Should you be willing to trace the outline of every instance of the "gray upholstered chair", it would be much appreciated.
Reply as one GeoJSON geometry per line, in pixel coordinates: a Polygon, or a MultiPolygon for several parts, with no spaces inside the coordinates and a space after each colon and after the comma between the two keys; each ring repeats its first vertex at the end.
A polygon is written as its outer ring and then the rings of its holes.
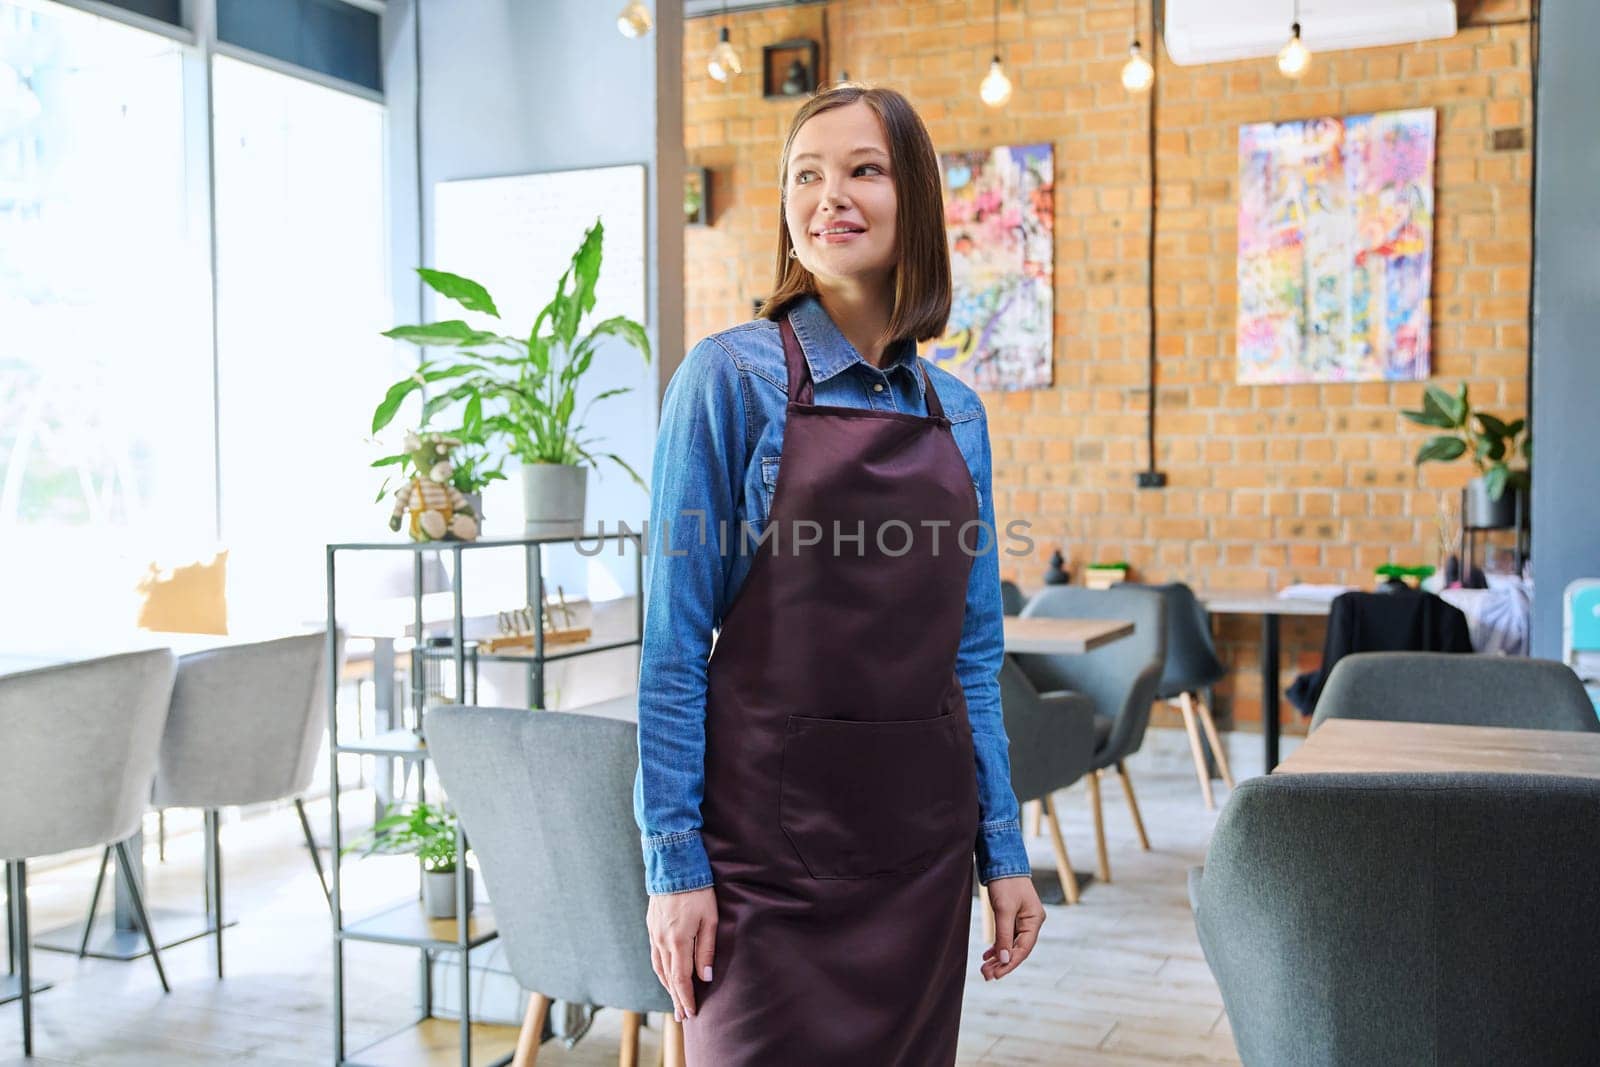
{"type": "Polygon", "coordinates": [[[1026,598],[1020,588],[1015,583],[1008,580],[1002,580],[1001,584],[1003,611],[1004,615],[1013,616],[1020,615],[1026,603],[1026,598]]]}
{"type": "MultiPolygon", "coordinates": [[[[204,811],[207,931],[214,936],[216,974],[223,976],[222,863],[220,848],[220,808],[292,799],[324,896],[329,895],[327,880],[303,804],[303,794],[309,789],[327,720],[327,633],[317,632],[262,642],[225,646],[181,657],[160,748],[152,801],[157,808],[200,808],[204,811]]],[[[107,857],[103,856],[87,920],[92,924],[102,890],[107,857]]]]}
{"type": "Polygon", "coordinates": [[[624,1010],[623,1049],[637,1051],[639,1026],[647,1012],[663,1012],[667,1062],[682,1065],[682,1032],[672,1016],[672,1001],[653,973],[645,918],[648,902],[631,798],[637,759],[636,726],[631,722],[581,714],[465,706],[432,707],[424,718],[428,746],[451,805],[459,814],[490,898],[512,972],[531,996],[518,1045],[517,1066],[533,1064],[551,1000],[611,1007],[624,1010]]]}
{"type": "MultiPolygon", "coordinates": [[[[1067,903],[1078,903],[1080,889],[1067,852],[1052,795],[1092,772],[1095,751],[1094,704],[1087,696],[1071,692],[1040,693],[1010,656],[1006,658],[998,675],[1005,727],[1009,742],[1012,786],[1018,798],[1048,817],[1057,869],[1067,903]]],[[[985,919],[992,922],[992,916],[985,908],[985,919]]]]}
{"type": "Polygon", "coordinates": [[[139,830],[156,770],[158,749],[174,681],[174,659],[170,650],[158,649],[0,676],[0,834],[0,859],[7,860],[9,927],[14,933],[13,950],[18,956],[24,1056],[32,1056],[31,975],[27,896],[27,860],[110,842],[164,991],[169,988],[125,841],[139,830]]]}
{"type": "Polygon", "coordinates": [[[1338,659],[1319,697],[1312,723],[1313,730],[1328,718],[1342,718],[1589,732],[1600,732],[1600,719],[1580,680],[1570,667],[1557,661],[1517,657],[1420,652],[1354,653],[1338,659]]]}
{"type": "Polygon", "coordinates": [[[1191,873],[1190,891],[1200,943],[1219,986],[1243,1064],[1306,1067],[1387,1064],[1600,1064],[1600,853],[1600,781],[1537,775],[1442,774],[1306,774],[1259,777],[1241,783],[1220,815],[1204,868],[1191,873]]]}
{"type": "Polygon", "coordinates": [[[1205,747],[1208,743],[1224,782],[1231,790],[1235,784],[1208,702],[1202,698],[1202,693],[1226,676],[1227,669],[1217,655],[1211,634],[1209,614],[1187,584],[1176,582],[1144,587],[1161,594],[1166,602],[1166,652],[1156,698],[1178,707],[1182,714],[1203,798],[1208,809],[1215,809],[1210,772],[1205,755],[1205,747]]]}
{"type": "Polygon", "coordinates": [[[1098,876],[1109,883],[1110,869],[1106,845],[1098,772],[1114,767],[1123,787],[1141,849],[1150,849],[1124,759],[1138,750],[1148,725],[1164,661],[1166,645],[1165,600],[1161,594],[1142,588],[1119,585],[1102,591],[1073,586],[1052,586],[1039,591],[1021,613],[1026,617],[1042,617],[1129,620],[1136,626],[1133,634],[1081,655],[1017,654],[1014,658],[1037,690],[1045,694],[1066,690],[1088,697],[1093,702],[1096,745],[1092,773],[1086,776],[1095,828],[1098,876]]]}

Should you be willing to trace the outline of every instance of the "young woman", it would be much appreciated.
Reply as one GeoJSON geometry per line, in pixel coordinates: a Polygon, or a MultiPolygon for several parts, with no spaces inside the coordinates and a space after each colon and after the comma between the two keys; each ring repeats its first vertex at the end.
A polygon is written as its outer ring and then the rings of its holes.
{"type": "Polygon", "coordinates": [[[711,336],[693,349],[666,389],[655,461],[639,708],[640,769],[634,798],[645,854],[653,966],[675,1002],[691,1067],[933,1067],[954,1062],[967,954],[974,854],[998,931],[980,966],[985,980],[1009,975],[1033,949],[1044,915],[1031,881],[1013,792],[997,680],[1004,642],[986,415],[974,391],[916,355],[915,342],[942,334],[952,298],[938,162],[924,124],[899,92],[845,85],[818,93],[798,111],[784,148],[776,288],[757,321],[711,336]]]}

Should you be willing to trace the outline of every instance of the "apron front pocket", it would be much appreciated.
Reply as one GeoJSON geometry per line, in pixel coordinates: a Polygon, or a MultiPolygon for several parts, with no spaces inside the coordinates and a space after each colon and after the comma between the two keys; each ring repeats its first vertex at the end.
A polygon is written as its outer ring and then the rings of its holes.
{"type": "Polygon", "coordinates": [[[820,879],[855,879],[915,873],[926,869],[948,850],[971,845],[955,799],[972,794],[961,786],[961,776],[976,776],[970,751],[960,741],[961,718],[947,714],[921,720],[886,722],[857,721],[789,716],[784,743],[779,798],[779,824],[812,877],[820,879]]]}

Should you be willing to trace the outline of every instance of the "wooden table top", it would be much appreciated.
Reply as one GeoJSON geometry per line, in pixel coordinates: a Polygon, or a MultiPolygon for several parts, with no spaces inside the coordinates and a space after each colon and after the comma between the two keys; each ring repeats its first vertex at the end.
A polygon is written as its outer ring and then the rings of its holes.
{"type": "Polygon", "coordinates": [[[1007,616],[1004,621],[1004,644],[1006,653],[1069,654],[1082,654],[1132,634],[1135,626],[1131,621],[1007,616]]]}
{"type": "Polygon", "coordinates": [[[1600,734],[1471,726],[1384,722],[1349,719],[1330,719],[1314,730],[1304,744],[1277,766],[1274,773],[1346,773],[1477,772],[1545,774],[1600,779],[1600,734]]]}

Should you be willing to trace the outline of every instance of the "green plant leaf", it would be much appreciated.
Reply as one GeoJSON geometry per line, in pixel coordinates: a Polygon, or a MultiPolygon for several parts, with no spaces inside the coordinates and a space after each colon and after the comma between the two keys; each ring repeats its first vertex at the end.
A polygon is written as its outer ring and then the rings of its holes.
{"type": "Polygon", "coordinates": [[[390,423],[406,398],[414,391],[420,388],[422,383],[412,376],[397,382],[389,388],[384,398],[374,411],[370,432],[376,434],[390,423]]]}
{"type": "Polygon", "coordinates": [[[1497,417],[1484,412],[1475,412],[1474,415],[1484,434],[1502,438],[1511,436],[1513,432],[1497,417]]]}
{"type": "Polygon", "coordinates": [[[617,316],[598,323],[580,343],[580,348],[590,348],[603,336],[617,336],[622,338],[641,353],[647,364],[651,357],[651,349],[647,331],[641,324],[625,316],[617,316]]]}
{"type": "Polygon", "coordinates": [[[440,347],[457,347],[465,345],[483,345],[496,343],[502,340],[499,334],[474,329],[462,320],[448,320],[418,325],[399,326],[383,332],[383,336],[427,346],[440,347]]]}
{"type": "Polygon", "coordinates": [[[482,285],[470,279],[446,272],[417,267],[417,272],[424,282],[437,292],[459,304],[469,311],[481,312],[499,318],[499,313],[490,295],[482,285]]]}
{"type": "Polygon", "coordinates": [[[477,395],[478,389],[476,383],[468,382],[459,385],[440,395],[430,398],[425,404],[423,410],[423,421],[426,422],[439,412],[464,399],[477,395]]]}
{"type": "Polygon", "coordinates": [[[371,467],[376,468],[404,463],[410,458],[408,453],[401,453],[381,458],[370,463],[371,467]]]}
{"type": "Polygon", "coordinates": [[[468,399],[463,415],[463,429],[467,437],[475,437],[480,434],[483,420],[481,394],[475,391],[468,399]]]}
{"type": "Polygon", "coordinates": [[[1522,432],[1526,425],[1526,421],[1522,418],[1518,418],[1505,426],[1505,432],[1507,436],[1514,437],[1522,432]]]}
{"type": "Polygon", "coordinates": [[[1402,410],[1401,415],[1413,423],[1438,428],[1453,428],[1453,424],[1443,412],[1431,409],[1422,411],[1410,410],[1402,410]]]}
{"type": "Polygon", "coordinates": [[[1438,386],[1430,385],[1424,389],[1423,410],[1435,413],[1446,421],[1443,425],[1453,428],[1459,428],[1463,422],[1461,410],[1454,397],[1438,386]]]}
{"type": "Polygon", "coordinates": [[[570,298],[557,312],[553,326],[556,337],[565,345],[570,348],[575,340],[581,321],[593,308],[596,300],[595,290],[601,266],[604,228],[602,222],[598,219],[586,233],[583,241],[572,259],[571,266],[574,287],[570,298]]]}
{"type": "Polygon", "coordinates": [[[430,383],[471,374],[483,373],[480,367],[465,363],[450,366],[435,370],[430,370],[423,373],[424,380],[430,383]]]}
{"type": "Polygon", "coordinates": [[[1531,464],[1533,457],[1533,440],[1530,435],[1522,444],[1522,452],[1525,459],[1531,464]]]}
{"type": "Polygon", "coordinates": [[[1437,436],[1430,439],[1421,446],[1415,458],[1415,464],[1419,466],[1424,463],[1432,461],[1448,461],[1456,459],[1463,455],[1467,449],[1466,442],[1457,437],[1449,436],[1437,436]]]}
{"type": "Polygon", "coordinates": [[[1496,501],[1500,500],[1505,492],[1511,472],[1504,463],[1498,463],[1488,468],[1483,476],[1488,494],[1491,500],[1496,501]]]}

